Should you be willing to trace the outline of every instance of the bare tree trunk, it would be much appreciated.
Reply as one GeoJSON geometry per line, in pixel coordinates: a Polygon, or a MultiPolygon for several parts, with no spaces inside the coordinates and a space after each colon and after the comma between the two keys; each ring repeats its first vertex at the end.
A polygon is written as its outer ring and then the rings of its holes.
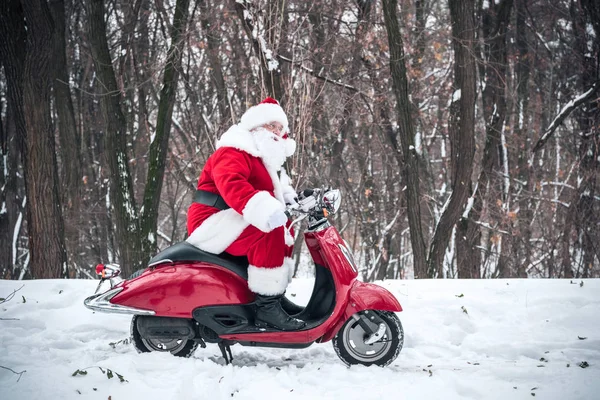
{"type": "MultiPolygon", "coordinates": [[[[459,262],[468,264],[471,271],[478,267],[467,260],[477,252],[477,248],[480,244],[482,228],[475,224],[480,221],[485,201],[487,202],[488,210],[494,220],[501,220],[502,214],[501,206],[505,198],[496,196],[503,196],[502,180],[498,179],[496,174],[501,168],[501,156],[503,152],[501,136],[506,116],[506,95],[505,91],[507,62],[506,49],[506,33],[512,7],[512,0],[501,0],[499,4],[489,3],[490,8],[482,12],[482,20],[481,24],[485,43],[485,63],[481,75],[485,77],[485,88],[482,94],[483,102],[483,113],[486,125],[486,135],[482,169],[475,189],[473,205],[468,216],[468,221],[460,224],[458,235],[461,241],[466,238],[467,242],[459,244],[458,251],[462,253],[458,255],[459,262]]],[[[504,268],[505,262],[501,259],[498,267],[501,276],[508,276],[510,271],[504,268]]],[[[501,240],[500,236],[495,236],[496,243],[501,240]]]]}
{"type": "Polygon", "coordinates": [[[443,277],[443,267],[445,252],[453,229],[464,211],[469,193],[475,148],[474,143],[474,135],[476,88],[476,74],[474,54],[475,27],[474,22],[474,0],[450,0],[449,4],[452,21],[453,43],[455,55],[454,69],[455,75],[455,90],[452,101],[454,103],[458,102],[458,114],[451,113],[450,129],[452,165],[452,193],[436,227],[429,251],[428,264],[428,275],[435,277],[443,277]]]}
{"type": "MultiPolygon", "coordinates": [[[[600,230],[597,225],[600,217],[600,201],[596,200],[600,187],[600,113],[599,109],[600,101],[596,95],[575,112],[580,134],[579,153],[579,175],[581,182],[577,190],[578,198],[571,204],[576,206],[575,226],[577,230],[577,244],[582,253],[580,269],[580,277],[588,278],[594,265],[600,261],[600,230]]],[[[600,7],[594,2],[587,0],[581,0],[579,5],[572,3],[571,10],[576,40],[577,51],[582,67],[579,84],[582,89],[596,84],[600,79],[600,21],[600,7]],[[595,34],[591,35],[587,31],[587,24],[593,25],[595,34]],[[588,43],[593,47],[591,53],[588,43]]]]}
{"type": "Polygon", "coordinates": [[[89,28],[89,36],[91,52],[94,60],[99,89],[101,93],[101,106],[104,122],[105,154],[107,158],[110,176],[110,192],[111,206],[114,210],[114,217],[116,228],[116,240],[118,244],[124,277],[142,267],[146,261],[140,251],[139,224],[128,159],[126,146],[127,124],[121,106],[120,92],[117,84],[107,41],[103,0],[88,0],[89,28]]]}
{"type": "Polygon", "coordinates": [[[396,156],[401,167],[407,187],[406,192],[408,215],[413,256],[414,274],[415,278],[427,278],[426,259],[426,250],[421,223],[421,210],[420,205],[421,199],[419,177],[419,168],[418,155],[415,150],[413,121],[411,113],[411,105],[408,95],[408,83],[404,55],[403,42],[397,17],[397,0],[383,0],[384,17],[390,52],[390,67],[397,110],[397,120],[399,127],[400,141],[402,153],[396,152],[396,156]]]}
{"type": "MultiPolygon", "coordinates": [[[[333,40],[328,40],[331,36],[337,34],[332,29],[326,30],[327,24],[319,6],[314,12],[309,13],[308,17],[313,29],[311,37],[311,48],[313,56],[313,71],[326,71],[331,61],[332,55],[332,46],[336,44],[333,40]]],[[[312,106],[312,110],[322,110],[322,111],[311,113],[311,120],[310,130],[312,133],[311,137],[307,138],[309,140],[311,152],[315,155],[326,141],[327,135],[331,128],[325,100],[324,101],[325,92],[319,85],[315,83],[318,95],[313,101],[312,106]]]]}
{"type": "Polygon", "coordinates": [[[13,252],[13,237],[19,234],[20,226],[17,226],[18,215],[22,212],[18,194],[18,159],[24,157],[26,133],[25,120],[23,106],[23,68],[25,60],[26,36],[23,11],[20,2],[16,0],[0,1],[0,37],[5,39],[0,41],[0,61],[3,67],[6,81],[6,96],[7,102],[5,122],[0,141],[2,161],[2,181],[0,187],[0,264],[2,268],[0,278],[17,278],[16,256],[13,252]]]}
{"type": "Polygon", "coordinates": [[[171,33],[171,44],[165,69],[160,97],[155,136],[150,146],[148,174],[144,194],[140,239],[142,243],[142,258],[149,259],[152,254],[156,252],[157,240],[157,221],[165,169],[165,165],[171,129],[171,122],[177,89],[183,49],[185,42],[183,38],[187,22],[189,0],[177,0],[171,33]]]}
{"type": "MultiPolygon", "coordinates": [[[[8,146],[9,138],[7,133],[4,128],[2,118],[0,118],[0,209],[0,279],[7,279],[11,277],[12,265],[10,228],[11,226],[9,217],[7,200],[8,192],[14,190],[14,185],[8,187],[7,183],[14,174],[9,172],[8,158],[10,154],[8,146]]],[[[0,116],[3,114],[4,103],[0,97],[0,116]]]]}
{"type": "MultiPolygon", "coordinates": [[[[355,122],[352,116],[354,110],[355,100],[355,93],[349,93],[346,91],[340,95],[344,104],[342,123],[338,132],[338,137],[332,147],[332,159],[329,176],[335,181],[337,187],[341,187],[342,173],[344,162],[343,154],[347,144],[347,138],[353,135],[349,132],[354,128],[355,122]]],[[[353,37],[349,77],[349,81],[353,82],[357,81],[359,69],[362,64],[360,54],[363,45],[362,41],[368,30],[369,19],[371,8],[372,0],[366,0],[358,3],[357,18],[357,27],[353,37]]]]}
{"type": "Polygon", "coordinates": [[[29,246],[31,254],[31,273],[34,278],[53,278],[68,277],[67,261],[64,236],[64,225],[58,191],[59,185],[55,147],[55,142],[50,111],[52,71],[53,29],[52,18],[45,0],[23,1],[23,9],[27,25],[28,41],[24,69],[23,101],[27,131],[26,176],[29,246]]]}
{"type": "Polygon", "coordinates": [[[210,73],[212,77],[212,81],[215,86],[218,102],[220,126],[226,127],[232,123],[228,96],[222,65],[219,54],[219,47],[220,39],[219,26],[210,20],[210,9],[209,0],[200,0],[200,22],[207,39],[207,52],[211,69],[210,73]]]}
{"type": "Polygon", "coordinates": [[[49,4],[55,26],[54,37],[53,61],[54,65],[53,84],[54,102],[58,116],[58,124],[62,170],[61,200],[65,219],[65,238],[70,260],[74,262],[77,258],[79,243],[79,230],[81,226],[81,209],[80,205],[81,195],[82,162],[81,149],[81,141],[77,131],[73,104],[69,87],[69,77],[66,57],[65,14],[64,0],[50,0],[49,4]]]}
{"type": "Polygon", "coordinates": [[[517,95],[516,113],[517,122],[515,130],[515,142],[517,143],[516,160],[517,170],[515,183],[520,185],[521,194],[517,196],[519,210],[516,220],[513,224],[511,249],[512,263],[516,268],[517,277],[527,277],[526,267],[531,264],[531,245],[533,213],[534,205],[530,197],[535,188],[533,171],[529,162],[531,147],[531,137],[529,133],[529,93],[530,63],[529,45],[526,34],[528,29],[526,25],[527,12],[526,7],[526,0],[516,0],[516,34],[517,56],[515,68],[515,72],[517,95]]]}

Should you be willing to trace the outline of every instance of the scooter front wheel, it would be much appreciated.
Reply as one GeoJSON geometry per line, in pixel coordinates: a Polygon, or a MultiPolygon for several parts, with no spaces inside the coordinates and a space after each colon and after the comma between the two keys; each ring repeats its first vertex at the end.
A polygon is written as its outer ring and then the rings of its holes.
{"type": "Polygon", "coordinates": [[[146,353],[154,351],[163,352],[169,352],[175,356],[187,358],[191,357],[197,348],[198,343],[189,339],[171,339],[167,340],[151,339],[146,339],[141,336],[137,324],[138,315],[134,315],[132,319],[130,331],[133,345],[138,353],[146,353]]]}
{"type": "Polygon", "coordinates": [[[402,348],[404,339],[403,329],[400,321],[397,315],[393,312],[368,310],[357,313],[347,321],[333,339],[333,346],[337,354],[343,362],[350,366],[359,364],[368,366],[373,365],[386,366],[395,360],[402,348]],[[371,336],[363,327],[366,323],[373,332],[381,331],[382,333],[376,341],[368,340],[371,336]],[[381,319],[380,324],[374,323],[365,314],[375,312],[381,319]]]}

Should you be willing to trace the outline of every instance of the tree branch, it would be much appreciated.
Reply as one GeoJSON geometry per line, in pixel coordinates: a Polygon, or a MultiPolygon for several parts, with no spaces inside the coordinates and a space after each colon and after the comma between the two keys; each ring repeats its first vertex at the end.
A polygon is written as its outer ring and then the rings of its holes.
{"type": "Polygon", "coordinates": [[[20,371],[22,372],[17,372],[11,369],[12,368],[5,367],[0,365],[0,368],[2,368],[10,371],[17,375],[19,375],[19,379],[18,377],[17,382],[20,380],[23,373],[27,372],[26,370],[20,371]]]}
{"type": "Polygon", "coordinates": [[[24,286],[23,284],[20,288],[13,290],[14,291],[5,298],[1,298],[0,300],[0,304],[10,301],[18,291],[22,289],[24,286]]]}
{"type": "Polygon", "coordinates": [[[600,81],[596,81],[589,90],[580,95],[576,98],[568,102],[562,109],[550,124],[542,136],[535,145],[532,150],[533,153],[537,152],[547,142],[554,132],[572,112],[594,95],[600,85],[600,81]]]}
{"type": "Polygon", "coordinates": [[[346,84],[340,82],[318,74],[317,72],[303,65],[283,56],[279,55],[278,54],[278,58],[291,64],[299,66],[302,69],[307,72],[311,75],[316,78],[332,84],[337,85],[350,90],[354,92],[360,92],[356,87],[346,84]]]}

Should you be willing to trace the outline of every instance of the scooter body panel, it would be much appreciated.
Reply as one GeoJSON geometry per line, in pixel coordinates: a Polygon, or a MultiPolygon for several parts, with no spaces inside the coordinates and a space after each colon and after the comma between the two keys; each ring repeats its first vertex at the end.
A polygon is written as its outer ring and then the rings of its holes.
{"type": "Polygon", "coordinates": [[[348,295],[348,291],[349,287],[336,288],[336,299],[338,299],[332,312],[323,322],[315,326],[308,325],[308,329],[297,331],[278,331],[258,332],[238,334],[228,334],[220,335],[221,338],[236,341],[246,341],[272,343],[288,343],[292,344],[305,343],[309,343],[317,341],[337,324],[337,321],[345,318],[345,313],[348,295]]]}
{"type": "Polygon", "coordinates": [[[323,230],[305,233],[305,239],[310,252],[317,264],[326,265],[330,270],[334,278],[336,286],[349,286],[356,279],[358,272],[350,251],[347,247],[346,243],[334,227],[329,226],[323,230]]]}
{"type": "Polygon", "coordinates": [[[340,319],[346,320],[346,311],[349,300],[349,293],[358,274],[350,254],[344,241],[334,227],[328,226],[322,230],[305,232],[305,241],[315,263],[321,265],[330,270],[335,289],[335,305],[332,312],[323,322],[316,326],[308,325],[308,329],[297,331],[285,331],[265,332],[219,335],[224,339],[236,341],[246,341],[271,343],[275,342],[282,343],[306,343],[318,341],[335,327],[340,319]]]}
{"type": "MultiPolygon", "coordinates": [[[[157,316],[184,318],[194,318],[199,322],[204,320],[202,307],[207,307],[206,312],[210,313],[209,307],[218,306],[242,307],[241,319],[251,320],[246,309],[254,300],[254,295],[249,289],[245,279],[223,267],[203,262],[166,264],[160,265],[136,278],[122,283],[124,290],[111,299],[111,303],[142,309],[154,310],[157,316]]],[[[328,315],[317,316],[318,321],[309,322],[306,328],[300,331],[258,330],[237,332],[233,329],[218,335],[222,339],[254,345],[279,343],[283,348],[287,344],[293,347],[314,342],[325,342],[332,339],[344,323],[355,313],[367,309],[391,311],[401,311],[401,306],[390,292],[379,286],[357,281],[358,270],[347,245],[336,229],[326,224],[321,230],[305,232],[305,240],[315,263],[321,265],[329,271],[335,292],[335,303],[328,315]]]]}
{"type": "Polygon", "coordinates": [[[254,301],[254,296],[249,290],[246,280],[223,267],[206,263],[182,263],[178,264],[159,266],[134,279],[125,281],[121,284],[124,289],[111,299],[111,303],[136,308],[154,310],[157,316],[163,316],[183,318],[192,318],[192,311],[198,307],[213,305],[232,304],[244,304],[254,301]]]}

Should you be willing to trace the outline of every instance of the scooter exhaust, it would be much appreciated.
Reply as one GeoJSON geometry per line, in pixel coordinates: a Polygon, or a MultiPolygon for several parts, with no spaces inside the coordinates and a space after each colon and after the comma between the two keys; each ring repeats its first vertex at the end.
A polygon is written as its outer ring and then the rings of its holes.
{"type": "Polygon", "coordinates": [[[148,339],[193,339],[196,335],[195,328],[190,320],[180,318],[162,317],[148,317],[142,316],[137,319],[137,327],[141,337],[148,339]]]}

